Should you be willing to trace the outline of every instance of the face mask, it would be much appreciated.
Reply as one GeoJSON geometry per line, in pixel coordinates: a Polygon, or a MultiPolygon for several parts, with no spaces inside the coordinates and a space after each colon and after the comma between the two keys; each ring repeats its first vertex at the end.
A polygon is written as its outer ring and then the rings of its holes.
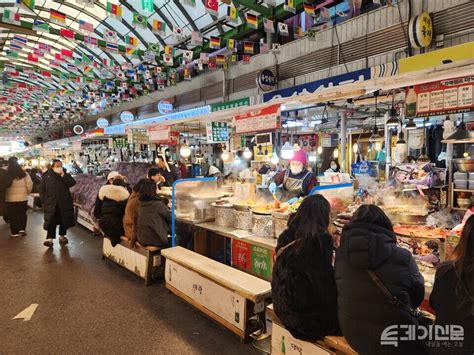
{"type": "Polygon", "coordinates": [[[61,174],[63,172],[63,168],[61,167],[57,167],[53,168],[53,171],[58,174],[61,174]]]}
{"type": "Polygon", "coordinates": [[[337,170],[337,165],[333,164],[331,164],[330,168],[333,170],[337,170]]]}
{"type": "Polygon", "coordinates": [[[291,165],[290,168],[291,172],[293,175],[297,175],[301,173],[303,170],[303,166],[301,165],[291,165]]]}

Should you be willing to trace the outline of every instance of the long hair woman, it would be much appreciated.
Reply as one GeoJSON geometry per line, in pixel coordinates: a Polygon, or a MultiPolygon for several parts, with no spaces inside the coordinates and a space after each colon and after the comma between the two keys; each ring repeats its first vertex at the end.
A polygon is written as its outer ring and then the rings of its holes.
{"type": "Polygon", "coordinates": [[[277,316],[294,337],[308,341],[313,341],[321,339],[328,335],[339,335],[340,333],[337,315],[337,292],[332,262],[334,249],[333,240],[328,231],[330,220],[330,204],[321,194],[305,198],[295,215],[290,219],[287,229],[280,235],[276,251],[277,255],[272,274],[272,296],[275,312],[277,316]]]}
{"type": "Polygon", "coordinates": [[[464,335],[464,340],[461,348],[451,343],[449,348],[434,349],[433,353],[454,354],[474,354],[474,216],[471,216],[466,222],[462,231],[460,240],[454,251],[454,259],[439,264],[436,273],[434,286],[430,298],[430,304],[436,313],[436,319],[435,324],[443,326],[450,325],[455,325],[463,327],[464,335]]]}
{"type": "Polygon", "coordinates": [[[20,166],[16,157],[12,157],[8,159],[7,178],[9,186],[6,190],[6,208],[11,230],[11,236],[14,238],[18,237],[22,235],[26,235],[27,217],[27,201],[29,193],[32,191],[33,184],[29,175],[20,166]]]}

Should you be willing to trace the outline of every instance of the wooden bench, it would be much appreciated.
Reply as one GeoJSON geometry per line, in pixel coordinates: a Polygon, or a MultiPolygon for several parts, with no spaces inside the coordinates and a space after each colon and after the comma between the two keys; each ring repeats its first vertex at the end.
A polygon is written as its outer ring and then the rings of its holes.
{"type": "Polygon", "coordinates": [[[137,242],[135,247],[131,249],[128,239],[125,237],[121,237],[120,243],[113,247],[109,238],[105,237],[104,236],[103,241],[102,258],[106,258],[116,263],[140,277],[144,279],[147,286],[151,284],[153,274],[162,266],[160,253],[161,248],[155,247],[144,247],[137,242]]]}
{"type": "Polygon", "coordinates": [[[271,284],[266,281],[181,247],[176,247],[162,250],[162,256],[166,257],[165,275],[166,287],[172,292],[194,306],[208,316],[238,335],[242,341],[247,340],[250,333],[258,329],[252,329],[252,325],[258,324],[265,331],[265,307],[271,296],[271,284]]]}
{"type": "Polygon", "coordinates": [[[313,355],[350,355],[357,354],[350,346],[347,342],[344,337],[336,336],[326,336],[322,341],[318,341],[314,343],[301,340],[294,338],[288,330],[283,325],[274,312],[273,305],[268,305],[266,312],[267,318],[272,319],[272,327],[271,354],[284,354],[305,355],[309,354],[313,355]]]}

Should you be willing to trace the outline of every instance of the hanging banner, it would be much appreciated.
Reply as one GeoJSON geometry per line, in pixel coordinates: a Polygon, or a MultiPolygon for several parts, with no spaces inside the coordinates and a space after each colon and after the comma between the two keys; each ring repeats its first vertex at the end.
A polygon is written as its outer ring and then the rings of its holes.
{"type": "Polygon", "coordinates": [[[207,142],[210,143],[218,143],[227,142],[229,138],[228,127],[227,122],[208,122],[206,126],[207,138],[207,142]]]}
{"type": "Polygon", "coordinates": [[[275,130],[280,128],[280,105],[276,104],[264,108],[260,110],[251,111],[245,114],[239,115],[233,117],[233,125],[235,128],[235,134],[241,134],[252,133],[270,131],[275,130]]]}
{"type": "Polygon", "coordinates": [[[416,95],[416,115],[421,117],[468,112],[474,110],[474,75],[418,85],[413,88],[416,95]]]}
{"type": "Polygon", "coordinates": [[[165,145],[177,145],[179,140],[179,132],[171,131],[170,126],[157,125],[159,126],[152,127],[147,129],[147,135],[150,142],[154,144],[165,145]]]}
{"type": "Polygon", "coordinates": [[[99,137],[104,135],[104,129],[98,128],[100,129],[94,129],[96,130],[89,131],[80,135],[82,139],[92,138],[99,137]]]}
{"type": "Polygon", "coordinates": [[[215,112],[224,110],[234,108],[245,106],[249,106],[250,104],[250,100],[249,96],[244,98],[231,101],[213,104],[211,104],[211,112],[215,112]]]}

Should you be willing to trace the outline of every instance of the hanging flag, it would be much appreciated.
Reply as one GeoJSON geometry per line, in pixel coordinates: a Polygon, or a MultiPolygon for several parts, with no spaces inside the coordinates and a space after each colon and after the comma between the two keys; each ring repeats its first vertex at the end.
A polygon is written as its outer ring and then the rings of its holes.
{"type": "Polygon", "coordinates": [[[185,69],[184,67],[183,75],[183,79],[186,81],[190,81],[192,80],[191,73],[190,69],[186,67],[185,69]]]}
{"type": "Polygon", "coordinates": [[[146,28],[147,22],[147,18],[137,12],[133,12],[133,16],[132,25],[135,27],[139,27],[146,28]]]}
{"type": "Polygon", "coordinates": [[[60,63],[56,60],[51,59],[50,62],[50,66],[59,67],[60,65],[60,63]]]}
{"type": "Polygon", "coordinates": [[[289,36],[288,24],[284,23],[278,23],[278,31],[280,35],[285,36],[289,36]]]}
{"type": "Polygon", "coordinates": [[[122,16],[122,6],[114,4],[110,3],[112,2],[107,1],[106,8],[106,12],[107,12],[111,15],[121,18],[122,16]]]}
{"type": "Polygon", "coordinates": [[[71,63],[67,63],[67,67],[68,71],[72,71],[73,72],[77,71],[77,67],[73,64],[71,63]]]}
{"type": "Polygon", "coordinates": [[[285,0],[284,10],[288,12],[290,12],[296,14],[295,0],[285,0]]]}
{"type": "Polygon", "coordinates": [[[185,50],[184,52],[183,50],[183,58],[188,61],[191,61],[193,58],[193,51],[189,50],[185,50]]]}
{"type": "Polygon", "coordinates": [[[3,12],[3,16],[2,20],[3,22],[12,24],[16,25],[20,25],[21,21],[19,12],[14,12],[6,8],[5,8],[3,12]]]}
{"type": "Polygon", "coordinates": [[[112,30],[106,29],[104,31],[103,37],[106,42],[118,43],[117,42],[117,32],[112,30]]]}
{"type": "Polygon", "coordinates": [[[165,46],[164,50],[164,54],[168,56],[174,57],[175,55],[175,48],[170,46],[165,46]]]}
{"type": "Polygon", "coordinates": [[[23,50],[23,46],[18,44],[19,43],[16,43],[12,41],[11,43],[10,41],[10,50],[16,51],[17,52],[21,52],[23,50]]]}
{"type": "Polygon", "coordinates": [[[66,14],[63,13],[59,11],[52,9],[50,9],[50,20],[58,24],[64,24],[66,20],[66,14]]]}
{"type": "Polygon", "coordinates": [[[60,35],[65,38],[73,39],[75,38],[74,34],[75,35],[74,31],[69,29],[61,28],[60,31],[60,35]]]}
{"type": "Polygon", "coordinates": [[[218,0],[204,0],[204,4],[206,12],[207,12],[212,16],[218,16],[218,0]]]}
{"type": "Polygon", "coordinates": [[[260,42],[260,53],[267,53],[270,49],[269,44],[264,42],[260,42]]]}
{"type": "Polygon", "coordinates": [[[226,19],[231,22],[235,22],[234,23],[238,22],[238,12],[237,8],[232,6],[228,6],[227,9],[227,14],[226,19]]]}
{"type": "Polygon", "coordinates": [[[202,45],[203,41],[203,36],[201,32],[197,31],[193,31],[191,35],[191,45],[202,45]]]}
{"type": "Polygon", "coordinates": [[[182,40],[184,38],[184,34],[183,30],[179,27],[174,27],[173,30],[173,36],[175,40],[182,40]]]}
{"type": "Polygon", "coordinates": [[[60,53],[55,53],[55,60],[58,61],[64,62],[65,60],[60,53]]]}
{"type": "MultiPolygon", "coordinates": [[[[90,56],[86,54],[83,53],[82,58],[82,62],[87,63],[87,64],[92,63],[93,59],[92,60],[92,55],[90,56]]],[[[94,63],[95,65],[95,62],[94,63]]]]}
{"type": "Polygon", "coordinates": [[[216,63],[219,64],[224,64],[226,62],[226,58],[225,55],[216,55],[216,63]]]}
{"type": "Polygon", "coordinates": [[[250,64],[251,56],[247,54],[244,54],[242,58],[243,64],[250,64]]]}
{"type": "Polygon", "coordinates": [[[254,44],[253,42],[245,41],[244,44],[244,53],[249,54],[253,54],[254,52],[254,44]]]}
{"type": "Polygon", "coordinates": [[[305,33],[302,27],[300,26],[296,26],[294,29],[294,35],[299,38],[304,37],[305,33]]]}
{"type": "Polygon", "coordinates": [[[83,5],[89,7],[94,7],[95,3],[95,0],[76,0],[79,5],[83,5]]]}
{"type": "Polygon", "coordinates": [[[154,12],[154,5],[153,0],[141,0],[141,6],[142,10],[147,12],[152,13],[154,12]]]}
{"type": "Polygon", "coordinates": [[[236,41],[233,39],[228,39],[226,45],[227,49],[231,52],[237,51],[236,50],[236,41]]]}
{"type": "Polygon", "coordinates": [[[4,70],[7,72],[11,73],[16,71],[16,66],[14,64],[4,63],[4,70]]]}
{"type": "Polygon", "coordinates": [[[267,19],[265,17],[264,22],[264,31],[268,33],[275,33],[274,22],[273,20],[267,19]]]}
{"type": "Polygon", "coordinates": [[[126,54],[129,56],[138,56],[138,50],[137,48],[129,47],[126,50],[126,54]]]}
{"type": "Polygon", "coordinates": [[[258,27],[258,16],[255,15],[250,13],[247,13],[246,15],[247,25],[252,28],[257,29],[258,27]]]}
{"type": "Polygon", "coordinates": [[[49,32],[49,24],[40,20],[35,19],[33,23],[33,30],[39,32],[49,32]]]}
{"type": "Polygon", "coordinates": [[[51,75],[51,72],[43,70],[41,70],[40,74],[44,77],[51,77],[52,73],[51,75]]]}
{"type": "Polygon", "coordinates": [[[94,47],[98,47],[98,39],[94,37],[90,36],[85,36],[84,39],[84,44],[89,45],[94,47]]]}
{"type": "Polygon", "coordinates": [[[137,47],[138,45],[138,38],[130,35],[126,35],[125,38],[125,44],[126,46],[137,47]]]}
{"type": "Polygon", "coordinates": [[[323,6],[320,11],[321,11],[320,13],[323,20],[326,21],[330,20],[331,18],[330,14],[329,9],[323,6]]]}
{"type": "Polygon", "coordinates": [[[27,45],[28,41],[29,40],[25,37],[18,35],[15,34],[12,40],[14,42],[22,46],[23,46],[27,45]]]}
{"type": "Polygon", "coordinates": [[[166,36],[166,23],[155,19],[154,18],[152,28],[154,33],[155,33],[162,37],[166,36]]]}
{"type": "Polygon", "coordinates": [[[102,64],[107,67],[111,67],[115,66],[115,61],[112,59],[106,58],[102,58],[102,64]]]}
{"type": "Polygon", "coordinates": [[[215,70],[217,69],[217,65],[216,58],[214,57],[210,57],[208,61],[208,69],[211,70],[215,70]]]}
{"type": "Polygon", "coordinates": [[[160,48],[159,44],[151,43],[149,44],[148,45],[148,50],[155,53],[159,53],[160,49],[160,48]]]}
{"type": "Polygon", "coordinates": [[[163,54],[163,63],[168,66],[172,66],[174,64],[174,60],[172,56],[165,54],[163,54]]]}
{"type": "Polygon", "coordinates": [[[274,53],[278,53],[280,52],[281,44],[277,43],[273,43],[272,46],[272,52],[274,53]]]}
{"type": "Polygon", "coordinates": [[[18,59],[19,57],[19,56],[18,52],[10,50],[6,50],[6,54],[7,58],[14,59],[18,59]]]}
{"type": "Polygon", "coordinates": [[[117,43],[107,42],[106,43],[106,50],[114,52],[118,52],[118,45],[117,43]]]}
{"type": "Polygon", "coordinates": [[[314,16],[315,14],[315,8],[313,4],[307,2],[303,2],[305,3],[303,4],[305,13],[306,13],[311,16],[314,16]]]}
{"type": "Polygon", "coordinates": [[[213,36],[211,36],[210,39],[209,47],[213,49],[220,49],[221,42],[219,37],[213,36]]]}
{"type": "Polygon", "coordinates": [[[35,0],[21,0],[21,5],[29,9],[30,10],[34,10],[35,4],[35,0]]]}
{"type": "Polygon", "coordinates": [[[66,57],[72,58],[73,56],[73,52],[72,50],[64,49],[65,48],[61,49],[61,55],[65,56],[66,57]]]}
{"type": "Polygon", "coordinates": [[[196,0],[183,0],[184,5],[186,5],[192,7],[196,7],[196,0]]]}
{"type": "Polygon", "coordinates": [[[94,31],[94,25],[91,23],[87,22],[83,20],[79,20],[79,28],[82,32],[86,33],[90,33],[94,31]]]}

